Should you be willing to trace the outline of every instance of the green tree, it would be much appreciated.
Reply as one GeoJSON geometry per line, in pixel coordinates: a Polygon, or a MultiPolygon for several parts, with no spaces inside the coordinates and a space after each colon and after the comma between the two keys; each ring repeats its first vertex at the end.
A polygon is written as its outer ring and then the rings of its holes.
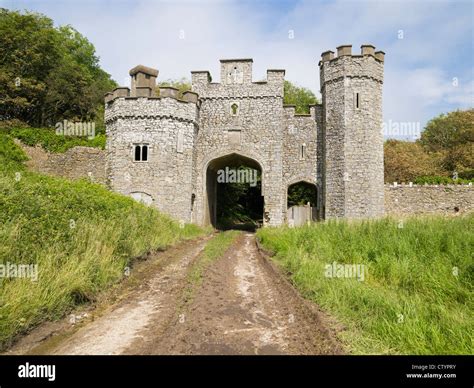
{"type": "Polygon", "coordinates": [[[474,109],[464,110],[459,110],[437,116],[428,122],[419,140],[415,142],[390,140],[384,143],[384,160],[385,182],[432,181],[438,181],[452,177],[455,170],[459,178],[470,179],[474,178],[474,109]]]}
{"type": "Polygon", "coordinates": [[[40,121],[41,108],[46,92],[46,80],[50,72],[60,58],[57,38],[52,21],[37,14],[29,13],[22,15],[17,12],[11,12],[5,9],[0,9],[0,119],[10,120],[16,118],[31,123],[40,121]]]}
{"type": "Polygon", "coordinates": [[[289,81],[285,80],[284,85],[284,104],[292,105],[296,106],[295,110],[297,114],[307,114],[310,112],[309,105],[311,105],[319,103],[317,98],[312,91],[306,88],[297,86],[289,81]]]}
{"type": "Polygon", "coordinates": [[[83,36],[70,26],[55,28],[52,20],[41,14],[28,12],[24,13],[0,9],[0,119],[5,120],[19,119],[33,126],[52,126],[57,122],[65,119],[86,121],[95,120],[97,128],[103,125],[103,94],[115,87],[116,83],[100,67],[93,45],[83,36]]]}
{"type": "Polygon", "coordinates": [[[441,164],[444,170],[452,174],[453,171],[457,171],[460,177],[471,178],[474,176],[474,109],[464,110],[460,110],[454,111],[447,114],[442,114],[429,121],[423,132],[419,141],[425,148],[429,152],[437,152],[441,154],[441,164]]]}
{"type": "Polygon", "coordinates": [[[384,145],[384,178],[386,183],[399,182],[414,182],[418,177],[425,176],[439,176],[446,175],[440,166],[440,157],[439,153],[432,152],[432,153],[427,152],[419,142],[402,141],[390,139],[386,141],[384,145]]]}
{"type": "MultiPolygon", "coordinates": [[[[263,199],[261,193],[261,172],[257,169],[257,180],[255,186],[251,186],[248,182],[222,183],[217,183],[217,220],[219,227],[228,227],[234,224],[245,223],[251,223],[257,220],[261,219],[263,210],[263,199]]],[[[253,174],[254,169],[243,165],[230,165],[229,168],[240,170],[247,170],[253,174]]]]}
{"type": "Polygon", "coordinates": [[[287,208],[299,205],[306,205],[309,201],[312,207],[316,207],[317,203],[317,190],[315,185],[307,182],[299,182],[289,186],[288,191],[287,208]]]}

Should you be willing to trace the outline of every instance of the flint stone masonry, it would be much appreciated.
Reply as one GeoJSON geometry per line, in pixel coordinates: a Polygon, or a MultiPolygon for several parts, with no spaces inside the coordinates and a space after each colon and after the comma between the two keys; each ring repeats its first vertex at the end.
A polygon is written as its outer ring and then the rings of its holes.
{"type": "MultiPolygon", "coordinates": [[[[364,218],[377,217],[384,214],[383,177],[383,135],[381,130],[382,122],[382,102],[383,62],[370,54],[351,56],[351,46],[346,45],[338,47],[338,58],[323,54],[323,59],[320,63],[321,70],[320,74],[323,100],[324,142],[324,172],[322,181],[325,209],[325,218],[364,218]]],[[[366,53],[371,51],[365,49],[366,45],[361,48],[366,53]]]]}
{"type": "MultiPolygon", "coordinates": [[[[385,214],[389,216],[434,215],[434,214],[451,215],[468,213],[474,211],[474,186],[464,185],[427,185],[385,184],[384,188],[385,208],[385,214]]],[[[106,180],[106,154],[104,150],[88,147],[75,147],[63,153],[49,153],[39,146],[32,147],[16,141],[22,147],[29,159],[26,163],[31,170],[44,174],[72,179],[86,178],[98,183],[105,184],[106,180]]],[[[141,191],[133,191],[128,194],[133,198],[148,204],[153,204],[153,197],[141,191]]],[[[299,181],[304,180],[309,182],[312,178],[301,175],[293,180],[299,181]]],[[[286,181],[289,186],[293,181],[286,181]]],[[[297,160],[298,155],[294,154],[297,160]]]]}
{"type": "MultiPolygon", "coordinates": [[[[284,106],[285,118],[285,128],[283,141],[286,146],[284,149],[283,166],[283,182],[286,187],[302,181],[315,184],[320,191],[321,173],[320,159],[318,149],[320,146],[320,136],[317,132],[316,117],[316,106],[310,106],[310,115],[296,115],[294,106],[284,106]]],[[[287,189],[285,192],[285,204],[287,201],[287,189]]]]}
{"type": "Polygon", "coordinates": [[[398,186],[389,185],[385,185],[385,209],[387,215],[396,216],[400,216],[432,214],[443,214],[447,215],[459,213],[468,213],[474,211],[474,186],[464,185],[415,185],[411,186],[403,184],[398,186]]]}
{"type": "Polygon", "coordinates": [[[63,153],[49,153],[39,146],[33,147],[25,145],[18,141],[17,143],[22,147],[29,159],[25,164],[32,170],[44,174],[72,179],[77,179],[86,178],[96,183],[106,184],[106,155],[105,151],[97,148],[78,146],[70,149],[63,153]]]}
{"type": "Polygon", "coordinates": [[[373,45],[363,45],[361,55],[352,55],[350,45],[340,47],[336,58],[333,52],[323,53],[320,68],[322,105],[311,106],[309,115],[296,115],[294,106],[283,106],[285,70],[269,69],[265,81],[253,82],[253,59],[237,59],[221,60],[220,82],[213,82],[209,71],[191,71],[192,90],[179,99],[177,91],[170,87],[156,90],[157,70],[140,65],[131,70],[132,88],[118,88],[106,95],[105,119],[107,131],[107,182],[112,189],[156,207],[180,220],[205,225],[216,221],[216,170],[233,161],[243,161],[262,172],[262,194],[264,201],[263,224],[276,226],[287,222],[287,192],[290,185],[302,181],[314,184],[318,191],[317,218],[351,218],[378,217],[384,215],[382,108],[383,55],[376,56],[373,45]],[[148,146],[148,161],[134,161],[136,146],[148,146]],[[357,92],[360,106],[353,106],[357,92]]]}

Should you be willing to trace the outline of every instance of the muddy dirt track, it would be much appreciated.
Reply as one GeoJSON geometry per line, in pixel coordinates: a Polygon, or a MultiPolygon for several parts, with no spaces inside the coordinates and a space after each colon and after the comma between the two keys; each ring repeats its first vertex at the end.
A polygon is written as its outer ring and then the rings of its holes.
{"type": "Polygon", "coordinates": [[[124,292],[107,308],[91,313],[85,322],[68,335],[57,336],[44,340],[40,338],[48,329],[39,329],[23,339],[7,353],[74,354],[193,354],[337,354],[343,352],[327,322],[327,318],[312,304],[303,300],[293,288],[267,259],[262,256],[257,248],[254,234],[242,233],[225,254],[214,262],[204,271],[202,281],[193,288],[191,297],[183,298],[189,290],[187,275],[206,245],[208,238],[181,244],[150,259],[150,263],[144,264],[136,286],[124,292]]]}

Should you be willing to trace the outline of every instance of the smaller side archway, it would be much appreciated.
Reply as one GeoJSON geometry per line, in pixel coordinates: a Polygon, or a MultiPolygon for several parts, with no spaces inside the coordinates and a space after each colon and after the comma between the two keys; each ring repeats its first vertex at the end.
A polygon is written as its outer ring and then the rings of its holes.
{"type": "Polygon", "coordinates": [[[319,207],[318,202],[319,199],[318,196],[319,195],[317,185],[304,180],[301,180],[288,185],[287,194],[287,208],[292,206],[305,205],[309,202],[312,207],[319,207]]]}
{"type": "Polygon", "coordinates": [[[287,222],[293,226],[303,225],[308,222],[316,221],[320,219],[320,208],[319,204],[320,202],[318,186],[315,184],[305,180],[301,180],[290,184],[287,188],[287,222]]]}

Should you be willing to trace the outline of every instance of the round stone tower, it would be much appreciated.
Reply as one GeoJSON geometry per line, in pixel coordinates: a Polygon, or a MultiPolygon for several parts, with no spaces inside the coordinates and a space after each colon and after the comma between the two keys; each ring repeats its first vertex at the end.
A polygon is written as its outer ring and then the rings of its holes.
{"type": "Polygon", "coordinates": [[[373,45],[361,45],[361,55],[352,55],[352,45],[345,45],[337,47],[337,58],[332,51],[323,52],[320,64],[320,80],[323,108],[323,171],[322,175],[323,193],[323,211],[325,219],[340,218],[368,218],[384,216],[384,184],[382,114],[382,95],[384,52],[375,50],[373,45]]]}

